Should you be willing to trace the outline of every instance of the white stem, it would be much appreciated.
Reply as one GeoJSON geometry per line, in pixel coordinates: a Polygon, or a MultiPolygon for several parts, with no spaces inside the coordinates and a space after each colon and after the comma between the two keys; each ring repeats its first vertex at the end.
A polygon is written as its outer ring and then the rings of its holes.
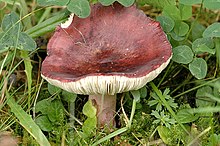
{"type": "Polygon", "coordinates": [[[89,98],[90,99],[93,101],[97,109],[98,126],[100,127],[104,127],[102,126],[107,125],[109,128],[115,126],[115,122],[114,118],[116,107],[116,95],[103,95],[105,96],[99,95],[90,95],[89,98]]]}

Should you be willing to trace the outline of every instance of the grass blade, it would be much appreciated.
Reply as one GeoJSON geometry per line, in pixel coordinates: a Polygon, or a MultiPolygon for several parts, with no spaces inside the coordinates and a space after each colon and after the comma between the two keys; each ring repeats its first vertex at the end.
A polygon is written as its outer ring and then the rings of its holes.
{"type": "Polygon", "coordinates": [[[57,25],[61,24],[63,22],[68,18],[69,14],[66,10],[65,12],[60,12],[58,13],[54,16],[35,26],[27,30],[26,33],[33,38],[35,38],[43,35],[48,32],[53,31],[57,25]]]}
{"type": "Polygon", "coordinates": [[[31,89],[32,83],[32,69],[33,67],[31,63],[31,60],[27,51],[20,50],[22,51],[20,51],[21,55],[21,59],[22,58],[24,59],[25,71],[25,72],[27,79],[28,95],[28,107],[30,110],[31,106],[30,108],[31,93],[32,87],[31,89]]]}
{"type": "Polygon", "coordinates": [[[93,144],[91,145],[94,146],[95,146],[99,144],[112,138],[113,137],[114,137],[128,130],[128,127],[124,127],[120,129],[119,129],[112,133],[102,138],[93,144]]]}
{"type": "Polygon", "coordinates": [[[27,130],[30,135],[32,135],[39,144],[39,145],[44,146],[50,146],[50,144],[49,142],[38,126],[28,114],[23,110],[21,106],[17,104],[13,98],[6,92],[7,99],[7,103],[11,109],[11,110],[17,118],[22,126],[27,130]]]}

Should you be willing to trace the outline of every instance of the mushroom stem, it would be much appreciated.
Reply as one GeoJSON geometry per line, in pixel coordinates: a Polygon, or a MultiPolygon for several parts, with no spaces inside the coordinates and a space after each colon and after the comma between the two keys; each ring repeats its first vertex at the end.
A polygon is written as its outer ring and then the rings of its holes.
{"type": "Polygon", "coordinates": [[[116,94],[114,95],[103,95],[105,96],[99,95],[90,95],[89,98],[90,99],[94,102],[97,109],[97,113],[98,127],[102,127],[106,125],[107,125],[108,128],[115,126],[115,122],[114,118],[116,107],[116,94]]]}

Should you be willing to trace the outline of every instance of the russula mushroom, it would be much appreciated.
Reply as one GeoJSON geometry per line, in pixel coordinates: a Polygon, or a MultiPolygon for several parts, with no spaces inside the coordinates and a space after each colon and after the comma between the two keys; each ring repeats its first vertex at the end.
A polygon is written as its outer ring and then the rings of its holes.
{"type": "Polygon", "coordinates": [[[160,73],[168,64],[172,55],[171,46],[159,23],[149,18],[140,10],[133,6],[126,8],[115,2],[113,5],[107,7],[97,4],[91,6],[91,13],[89,17],[82,19],[75,16],[68,21],[67,25],[57,26],[55,33],[49,41],[47,48],[48,54],[42,65],[42,77],[52,84],[70,92],[89,95],[89,98],[93,100],[98,110],[97,114],[99,126],[102,126],[106,124],[111,125],[114,123],[114,117],[116,105],[116,94],[132,90],[136,90],[142,87],[148,82],[157,77],[160,73]],[[104,100],[102,100],[102,95],[104,95],[104,100]]]}

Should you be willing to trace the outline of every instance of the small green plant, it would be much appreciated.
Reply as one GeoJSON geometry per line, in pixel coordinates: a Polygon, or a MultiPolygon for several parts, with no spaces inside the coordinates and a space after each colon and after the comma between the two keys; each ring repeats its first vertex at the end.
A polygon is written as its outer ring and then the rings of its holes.
{"type": "MultiPolygon", "coordinates": [[[[161,111],[163,110],[165,105],[164,104],[160,99],[156,93],[154,91],[151,95],[152,98],[153,96],[153,100],[151,100],[148,102],[149,106],[153,106],[156,105],[156,109],[157,111],[161,111]]],[[[173,98],[169,95],[170,90],[167,88],[166,88],[163,93],[163,94],[161,93],[167,101],[170,106],[175,109],[177,108],[177,103],[175,103],[173,98]]]]}
{"type": "MultiPolygon", "coordinates": [[[[53,133],[53,137],[51,134],[51,140],[57,143],[60,143],[61,139],[62,139],[63,131],[66,131],[70,126],[68,123],[72,124],[71,123],[71,118],[70,121],[69,121],[66,114],[65,113],[65,109],[63,101],[69,103],[74,102],[76,98],[76,96],[75,94],[64,91],[63,91],[59,88],[53,86],[49,84],[48,85],[48,90],[50,94],[52,97],[48,99],[43,99],[37,102],[35,107],[36,117],[35,121],[37,125],[41,128],[42,131],[49,132],[53,133]],[[61,99],[62,96],[62,101],[61,99]],[[70,101],[71,98],[71,102],[70,101]]],[[[75,113],[73,112],[75,111],[71,112],[69,113],[75,113]]]]}
{"type": "MultiPolygon", "coordinates": [[[[49,132],[53,133],[54,136],[51,136],[51,140],[57,142],[55,143],[60,143],[63,134],[63,130],[67,130],[79,124],[80,125],[82,130],[77,132],[78,133],[73,135],[75,136],[70,136],[70,138],[76,138],[76,137],[80,140],[74,142],[70,139],[69,145],[76,145],[80,143],[82,144],[84,143],[88,143],[90,142],[90,138],[94,136],[96,132],[95,133],[97,123],[96,114],[96,109],[93,105],[91,100],[88,100],[83,107],[83,111],[82,109],[83,114],[87,117],[84,121],[83,123],[82,123],[74,117],[75,115],[75,110],[72,108],[70,106],[74,106],[77,95],[63,90],[50,84],[48,84],[48,90],[51,96],[48,100],[48,98],[41,100],[37,102],[35,107],[35,111],[37,115],[35,120],[36,124],[40,127],[42,131],[49,132]],[[64,106],[66,101],[69,105],[69,109],[71,109],[74,111],[70,111],[70,116],[69,121],[65,112],[66,110],[64,106]],[[79,123],[75,123],[76,120],[79,123]]],[[[72,132],[69,133],[73,134],[72,132]]]]}
{"type": "Polygon", "coordinates": [[[51,131],[56,129],[59,125],[63,125],[64,119],[64,109],[63,105],[61,101],[57,99],[52,100],[50,99],[46,99],[39,101],[36,105],[36,113],[42,112],[41,113],[41,115],[36,118],[36,122],[40,127],[43,131],[51,131]]]}
{"type": "Polygon", "coordinates": [[[84,136],[82,137],[86,138],[91,136],[92,134],[90,133],[94,132],[95,129],[97,124],[97,118],[96,116],[97,112],[96,108],[92,105],[92,101],[90,100],[88,100],[86,104],[83,107],[83,114],[87,116],[87,118],[84,122],[82,128],[83,134],[84,136]]]}
{"type": "Polygon", "coordinates": [[[152,115],[157,119],[153,121],[153,124],[157,124],[164,125],[168,128],[172,127],[170,126],[174,124],[175,124],[175,119],[171,118],[170,117],[169,115],[165,115],[163,110],[162,112],[161,110],[160,114],[158,111],[152,111],[151,115],[152,115]]]}

